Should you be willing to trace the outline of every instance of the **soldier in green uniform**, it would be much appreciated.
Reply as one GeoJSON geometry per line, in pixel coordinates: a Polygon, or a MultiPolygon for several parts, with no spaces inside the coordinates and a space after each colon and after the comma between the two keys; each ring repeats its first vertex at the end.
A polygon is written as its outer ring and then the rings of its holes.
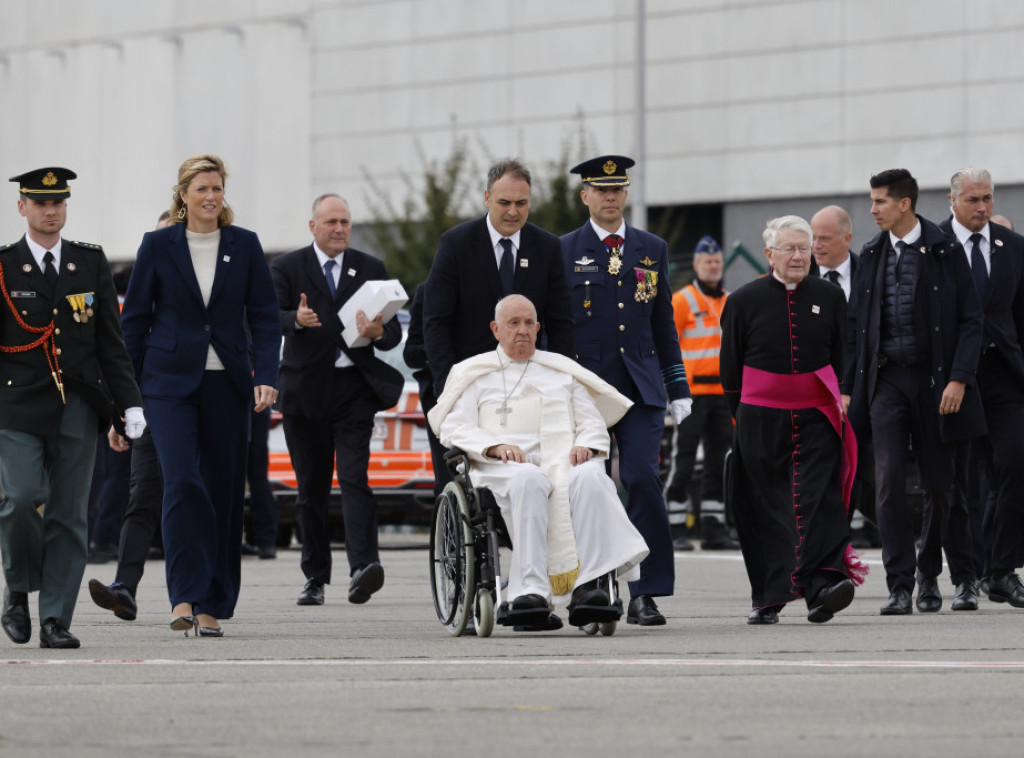
{"type": "Polygon", "coordinates": [[[9,639],[21,645],[32,639],[27,593],[39,591],[40,647],[77,648],[81,643],[69,630],[87,557],[87,503],[95,455],[97,434],[107,430],[115,415],[124,416],[126,436],[138,438],[145,427],[141,397],[121,334],[118,301],[107,260],[99,246],[61,239],[70,180],[77,176],[68,169],[49,166],[11,178],[20,185],[19,213],[27,219],[28,232],[16,243],[0,248],[0,491],[0,547],[5,584],[0,622],[9,639]]]}

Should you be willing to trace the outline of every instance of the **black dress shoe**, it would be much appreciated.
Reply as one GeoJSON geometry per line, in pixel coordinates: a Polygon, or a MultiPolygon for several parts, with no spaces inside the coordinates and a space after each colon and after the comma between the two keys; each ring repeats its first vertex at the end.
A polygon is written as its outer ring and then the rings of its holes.
{"type": "Polygon", "coordinates": [[[676,551],[689,552],[695,549],[694,545],[684,533],[678,536],[673,538],[673,550],[676,551]]]}
{"type": "Polygon", "coordinates": [[[701,550],[739,550],[742,545],[730,535],[724,523],[713,516],[707,516],[701,518],[701,550]]]}
{"type": "Polygon", "coordinates": [[[349,603],[362,604],[368,601],[374,593],[380,590],[384,583],[384,571],[380,563],[370,563],[355,572],[351,578],[348,597],[349,603]]]}
{"type": "Polygon", "coordinates": [[[891,591],[889,600],[880,608],[880,615],[911,615],[913,611],[911,600],[911,592],[907,589],[902,587],[898,587],[891,591]]]}
{"type": "Polygon", "coordinates": [[[25,644],[31,640],[31,620],[28,605],[28,598],[27,593],[13,592],[6,586],[3,595],[2,615],[0,615],[0,623],[8,637],[17,644],[25,644]]]}
{"type": "Polygon", "coordinates": [[[275,546],[258,546],[256,549],[256,554],[260,560],[276,559],[277,555],[275,546]]]}
{"type": "Polygon", "coordinates": [[[300,593],[297,599],[297,605],[323,605],[324,601],[324,583],[314,579],[309,579],[300,593]]]}
{"type": "Polygon", "coordinates": [[[1012,572],[1001,576],[991,576],[988,596],[991,601],[1000,603],[1007,602],[1013,607],[1024,608],[1024,588],[1017,574],[1012,572]]]}
{"type": "Polygon", "coordinates": [[[938,612],[942,606],[942,598],[938,583],[937,578],[933,577],[922,577],[918,583],[918,592],[916,602],[917,610],[923,613],[929,613],[938,612]]]}
{"type": "Polygon", "coordinates": [[[952,611],[974,611],[978,609],[978,593],[974,581],[967,581],[957,585],[954,597],[951,605],[952,611]]]}
{"type": "Polygon", "coordinates": [[[112,611],[117,618],[131,621],[137,619],[137,604],[131,592],[121,584],[115,583],[108,586],[94,579],[90,579],[88,584],[90,595],[95,604],[102,608],[112,611]]]}
{"type": "Polygon", "coordinates": [[[847,578],[822,589],[814,599],[808,609],[808,621],[812,623],[825,623],[833,618],[834,614],[848,607],[852,602],[855,593],[853,581],[847,578]]]}
{"type": "Polygon", "coordinates": [[[639,595],[630,599],[628,607],[627,618],[627,624],[638,624],[642,626],[660,626],[666,624],[666,619],[660,612],[652,597],[648,595],[639,595]]]}
{"type": "Polygon", "coordinates": [[[591,623],[598,623],[616,621],[621,617],[621,607],[612,606],[608,594],[597,586],[597,581],[593,580],[574,588],[568,608],[570,625],[581,627],[591,623]]]}
{"type": "Polygon", "coordinates": [[[748,614],[747,621],[747,625],[769,625],[778,623],[779,619],[779,610],[780,606],[771,606],[762,608],[755,608],[748,614]]]}
{"type": "Polygon", "coordinates": [[[66,629],[56,622],[52,621],[47,621],[42,624],[40,631],[40,648],[76,649],[80,647],[80,640],[72,634],[66,629]]]}

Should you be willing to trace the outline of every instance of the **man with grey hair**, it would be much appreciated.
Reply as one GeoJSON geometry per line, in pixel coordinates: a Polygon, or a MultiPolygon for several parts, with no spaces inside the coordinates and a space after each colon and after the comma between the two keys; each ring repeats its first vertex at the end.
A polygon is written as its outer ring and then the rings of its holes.
{"type": "Polygon", "coordinates": [[[731,492],[744,560],[752,590],[752,605],[747,624],[775,624],[782,606],[802,596],[808,608],[807,621],[823,624],[853,601],[855,584],[862,582],[865,569],[851,549],[846,511],[856,463],[856,446],[841,408],[838,379],[844,365],[846,301],[840,289],[817,277],[809,277],[812,233],[809,223],[794,215],[769,220],[763,235],[770,273],[738,289],[727,300],[722,319],[721,380],[736,422],[731,492]]]}
{"type": "MultiPolygon", "coordinates": [[[[910,507],[906,496],[907,454],[912,440],[927,509],[947,512],[953,503],[953,443],[984,433],[984,420],[974,383],[982,332],[981,310],[962,247],[934,224],[915,213],[919,185],[907,169],[889,169],[871,177],[871,213],[881,232],[863,247],[850,301],[851,314],[847,332],[852,359],[847,361],[842,388],[857,436],[872,435],[875,455],[876,505],[890,599],[880,609],[881,615],[906,615],[913,612],[911,597],[916,580],[918,587],[917,608],[923,612],[937,612],[943,604],[936,577],[942,572],[941,555],[924,547],[917,554],[910,507]]],[[[974,580],[966,535],[950,531],[943,541],[956,591],[974,580]]],[[[921,545],[930,545],[930,517],[926,516],[921,545]]]]}
{"type": "MultiPolygon", "coordinates": [[[[989,574],[988,595],[991,600],[1024,608],[1024,588],[1014,570],[1022,565],[1021,540],[1024,528],[1024,398],[1024,238],[991,220],[995,189],[988,170],[967,167],[952,174],[949,197],[952,216],[939,226],[964,248],[984,314],[983,345],[977,371],[977,383],[989,434],[958,445],[958,471],[969,478],[961,487],[987,473],[988,487],[971,486],[966,494],[976,575],[989,574]],[[995,497],[989,513],[985,513],[989,488],[995,497]],[[989,533],[983,533],[982,522],[991,524],[989,533]]],[[[954,601],[953,610],[976,610],[977,590],[971,582],[954,601]]],[[[953,510],[947,530],[967,531],[967,524],[952,521],[961,511],[953,510]]]]}
{"type": "Polygon", "coordinates": [[[301,568],[307,580],[296,601],[300,605],[323,605],[325,584],[331,583],[332,567],[328,510],[335,459],[342,498],[346,548],[349,566],[348,602],[365,603],[384,584],[384,571],[380,563],[377,529],[377,504],[368,484],[370,445],[376,412],[396,405],[405,383],[400,373],[376,356],[376,350],[390,350],[401,342],[402,332],[397,318],[383,324],[380,315],[371,321],[361,309],[354,318],[359,335],[370,342],[362,347],[350,347],[343,338],[339,310],[366,281],[390,279],[384,265],[378,258],[350,247],[351,215],[347,201],[335,194],[324,194],[315,200],[309,225],[313,238],[312,244],[274,259],[271,267],[279,302],[284,343],[280,374],[280,399],[285,437],[297,477],[299,492],[297,514],[302,537],[301,568]]]}

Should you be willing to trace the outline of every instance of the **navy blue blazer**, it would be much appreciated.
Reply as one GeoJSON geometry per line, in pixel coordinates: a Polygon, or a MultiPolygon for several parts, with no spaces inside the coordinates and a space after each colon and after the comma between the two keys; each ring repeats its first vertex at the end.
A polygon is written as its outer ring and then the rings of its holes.
{"type": "MultiPolygon", "coordinates": [[[[991,266],[986,294],[982,306],[984,325],[985,344],[994,344],[1015,378],[1024,385],[1024,354],[1020,340],[1024,334],[1024,237],[1009,228],[990,222],[991,256],[991,266]]],[[[950,217],[938,225],[949,236],[955,239],[950,217]]]]}
{"type": "Polygon", "coordinates": [[[143,235],[124,302],[122,324],[126,346],[135,368],[144,395],[184,398],[195,392],[201,383],[211,343],[233,384],[246,397],[252,399],[254,384],[277,387],[281,337],[276,294],[263,250],[255,233],[237,226],[222,227],[214,280],[208,304],[204,304],[185,235],[185,224],[181,223],[143,235]]]}
{"type": "MultiPolygon", "coordinates": [[[[643,404],[664,408],[667,404],[663,371],[682,370],[682,359],[673,313],[668,272],[667,244],[657,236],[627,225],[620,273],[616,276],[607,273],[609,253],[589,222],[561,238],[564,262],[576,327],[577,358],[580,364],[597,374],[628,396],[630,379],[636,386],[643,404]],[[656,276],[656,295],[647,302],[637,301],[636,296],[641,276],[647,281],[652,273],[656,276]]],[[[668,386],[668,400],[691,397],[686,381],[675,381],[668,386]]]]}
{"type": "Polygon", "coordinates": [[[280,305],[280,322],[285,338],[281,369],[281,389],[280,406],[283,412],[316,419],[326,417],[330,411],[337,349],[342,350],[352,361],[377,396],[376,410],[385,410],[397,404],[404,387],[404,378],[400,372],[375,356],[375,349],[391,350],[401,342],[402,332],[398,318],[393,318],[384,325],[384,334],[377,342],[358,348],[350,348],[341,336],[344,327],[338,315],[340,307],[367,281],[389,279],[384,262],[369,254],[349,247],[343,254],[341,274],[335,296],[331,297],[324,272],[311,245],[275,258],[271,267],[280,305]],[[296,329],[295,319],[302,293],[307,296],[307,305],[318,314],[322,327],[296,329]]]}

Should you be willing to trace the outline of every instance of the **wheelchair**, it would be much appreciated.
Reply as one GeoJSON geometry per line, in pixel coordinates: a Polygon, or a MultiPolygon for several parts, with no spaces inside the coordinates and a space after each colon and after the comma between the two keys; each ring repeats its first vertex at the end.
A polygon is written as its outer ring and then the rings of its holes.
{"type": "MultiPolygon", "coordinates": [[[[499,548],[512,549],[512,543],[493,494],[487,488],[475,488],[471,483],[469,457],[463,450],[453,449],[445,454],[445,464],[453,477],[436,500],[433,513],[429,547],[431,588],[437,618],[453,637],[465,634],[471,619],[477,637],[489,637],[496,626],[512,626],[519,630],[529,630],[548,621],[549,611],[532,609],[525,613],[511,608],[507,601],[502,601],[502,583],[499,548]]],[[[598,579],[598,587],[606,592],[615,611],[614,618],[588,623],[578,628],[588,635],[613,636],[623,609],[614,571],[598,579]]]]}

